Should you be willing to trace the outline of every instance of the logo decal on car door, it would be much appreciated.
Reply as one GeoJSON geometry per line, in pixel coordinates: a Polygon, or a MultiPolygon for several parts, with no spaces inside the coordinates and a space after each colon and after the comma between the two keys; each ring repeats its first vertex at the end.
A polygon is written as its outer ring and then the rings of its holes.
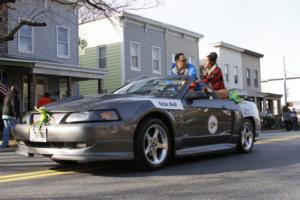
{"type": "Polygon", "coordinates": [[[215,115],[210,115],[209,119],[208,120],[208,127],[209,133],[213,135],[216,134],[216,133],[218,129],[218,121],[215,115]]]}

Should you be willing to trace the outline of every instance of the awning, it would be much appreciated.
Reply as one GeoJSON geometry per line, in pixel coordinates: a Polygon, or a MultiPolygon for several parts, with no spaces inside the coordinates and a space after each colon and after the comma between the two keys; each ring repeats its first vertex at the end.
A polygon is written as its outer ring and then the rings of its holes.
{"type": "Polygon", "coordinates": [[[249,90],[237,89],[233,89],[237,91],[240,96],[247,97],[256,97],[270,99],[282,99],[280,98],[284,95],[271,93],[266,93],[255,91],[249,90]]]}
{"type": "Polygon", "coordinates": [[[36,62],[33,68],[33,73],[38,74],[54,75],[59,76],[64,76],[75,77],[85,79],[103,79],[105,74],[109,73],[107,69],[94,68],[90,67],[82,67],[74,65],[64,65],[55,63],[41,62],[36,62]]]}
{"type": "Polygon", "coordinates": [[[5,66],[23,67],[33,68],[32,67],[34,66],[34,62],[27,60],[16,59],[10,58],[0,58],[0,65],[5,66]]]}
{"type": "Polygon", "coordinates": [[[8,58],[0,58],[0,65],[7,66],[21,67],[32,68],[32,73],[36,74],[51,75],[57,76],[74,77],[82,80],[97,79],[103,79],[105,74],[109,73],[107,69],[102,69],[94,67],[80,67],[82,66],[63,64],[50,62],[38,61],[34,61],[22,59],[8,58]]]}

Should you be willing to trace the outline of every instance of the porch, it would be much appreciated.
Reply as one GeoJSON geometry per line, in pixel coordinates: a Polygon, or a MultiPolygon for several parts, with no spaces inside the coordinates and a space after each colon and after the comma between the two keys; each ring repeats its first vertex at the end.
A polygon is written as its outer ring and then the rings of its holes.
{"type": "Polygon", "coordinates": [[[73,65],[65,65],[56,63],[37,61],[22,60],[11,58],[0,58],[0,69],[4,77],[7,81],[8,86],[15,85],[19,87],[19,96],[21,103],[21,111],[25,112],[32,109],[36,105],[38,100],[45,92],[49,92],[51,98],[55,101],[65,97],[79,94],[79,81],[90,80],[98,80],[98,92],[102,93],[102,80],[104,75],[107,74],[107,70],[102,69],[82,67],[73,65]]]}

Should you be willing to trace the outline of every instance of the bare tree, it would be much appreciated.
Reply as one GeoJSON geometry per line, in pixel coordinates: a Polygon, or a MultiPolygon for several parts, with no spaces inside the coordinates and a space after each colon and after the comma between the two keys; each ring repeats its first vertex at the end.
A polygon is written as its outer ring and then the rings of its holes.
{"type": "MultiPolygon", "coordinates": [[[[125,11],[130,11],[134,10],[147,9],[157,6],[161,4],[163,0],[49,0],[51,2],[78,9],[79,19],[79,23],[81,23],[102,18],[107,18],[113,15],[121,13],[125,11]]],[[[14,36],[19,29],[24,25],[33,26],[38,26],[42,27],[47,25],[46,20],[47,16],[51,13],[51,9],[38,10],[38,4],[32,7],[32,11],[27,17],[20,19],[16,19],[17,23],[12,26],[7,28],[7,34],[0,34],[0,43],[6,42],[14,39],[14,36]]],[[[0,22],[5,19],[5,14],[7,14],[9,10],[16,12],[18,11],[18,8],[15,6],[16,0],[0,0],[0,22]]],[[[39,0],[38,3],[43,2],[39,0]]]]}

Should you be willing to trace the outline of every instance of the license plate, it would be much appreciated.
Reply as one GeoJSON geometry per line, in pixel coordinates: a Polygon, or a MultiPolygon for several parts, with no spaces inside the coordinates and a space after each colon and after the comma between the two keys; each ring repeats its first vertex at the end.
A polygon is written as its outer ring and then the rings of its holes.
{"type": "Polygon", "coordinates": [[[41,128],[37,127],[32,127],[30,130],[30,141],[33,142],[41,142],[46,143],[47,141],[47,129],[44,127],[41,128]]]}

